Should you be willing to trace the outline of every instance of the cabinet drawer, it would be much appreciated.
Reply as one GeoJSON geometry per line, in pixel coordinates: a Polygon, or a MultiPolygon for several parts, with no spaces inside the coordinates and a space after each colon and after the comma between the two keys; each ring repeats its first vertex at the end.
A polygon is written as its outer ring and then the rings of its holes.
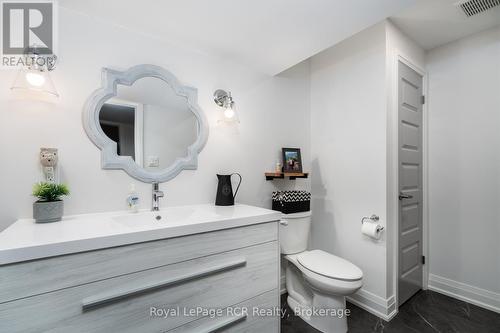
{"type": "Polygon", "coordinates": [[[278,312],[280,308],[279,299],[279,289],[276,289],[225,309],[218,315],[210,317],[206,316],[182,326],[169,331],[167,333],[201,333],[224,332],[261,332],[268,333],[279,332],[280,328],[280,317],[278,312]],[[256,313],[254,309],[265,311],[256,313]],[[273,310],[272,314],[266,313],[273,310]]]}
{"type": "Polygon", "coordinates": [[[278,288],[278,274],[279,262],[277,241],[267,243],[148,270],[14,301],[0,304],[0,332],[154,332],[165,331],[180,326],[196,319],[183,313],[165,318],[151,316],[153,309],[177,309],[201,307],[226,307],[278,288]]]}
{"type": "Polygon", "coordinates": [[[277,240],[277,222],[242,227],[162,240],[123,246],[26,262],[0,266],[0,303],[101,280],[200,257],[272,241],[277,240]]]}

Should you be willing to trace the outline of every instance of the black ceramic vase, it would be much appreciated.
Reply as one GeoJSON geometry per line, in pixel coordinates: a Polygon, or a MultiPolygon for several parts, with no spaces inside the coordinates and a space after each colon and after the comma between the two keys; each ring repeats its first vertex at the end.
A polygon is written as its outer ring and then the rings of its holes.
{"type": "Polygon", "coordinates": [[[221,175],[217,174],[218,181],[218,185],[216,198],[215,205],[220,206],[229,206],[234,205],[234,200],[236,196],[242,181],[241,175],[237,173],[234,173],[229,175],[221,175]],[[231,176],[236,175],[239,177],[239,181],[238,185],[233,196],[233,192],[231,182],[231,176]]]}

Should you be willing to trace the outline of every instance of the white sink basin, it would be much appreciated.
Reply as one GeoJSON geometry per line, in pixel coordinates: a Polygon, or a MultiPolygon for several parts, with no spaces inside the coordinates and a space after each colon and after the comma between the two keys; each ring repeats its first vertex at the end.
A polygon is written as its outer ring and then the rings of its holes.
{"type": "Polygon", "coordinates": [[[196,210],[191,207],[175,207],[174,209],[162,210],[153,212],[153,211],[142,212],[134,214],[125,214],[111,217],[114,221],[124,226],[136,229],[140,229],[145,227],[154,228],[163,228],[171,226],[183,225],[193,220],[196,210]]]}
{"type": "Polygon", "coordinates": [[[136,243],[182,236],[280,220],[280,212],[244,205],[239,205],[222,207],[209,204],[200,205],[169,207],[163,209],[158,212],[142,211],[138,213],[116,212],[67,216],[60,222],[39,224],[35,223],[33,219],[20,219],[0,233],[0,265],[34,259],[136,243]],[[157,216],[162,216],[158,221],[157,216]]]}

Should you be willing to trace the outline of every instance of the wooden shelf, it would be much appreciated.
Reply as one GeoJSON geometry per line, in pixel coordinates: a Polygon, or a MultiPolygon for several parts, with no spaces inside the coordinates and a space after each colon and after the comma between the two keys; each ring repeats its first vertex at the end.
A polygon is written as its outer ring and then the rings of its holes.
{"type": "Polygon", "coordinates": [[[280,172],[266,172],[265,174],[266,180],[281,179],[285,179],[283,178],[289,177],[290,180],[293,180],[297,178],[308,178],[308,173],[292,173],[284,172],[286,173],[280,172]]]}

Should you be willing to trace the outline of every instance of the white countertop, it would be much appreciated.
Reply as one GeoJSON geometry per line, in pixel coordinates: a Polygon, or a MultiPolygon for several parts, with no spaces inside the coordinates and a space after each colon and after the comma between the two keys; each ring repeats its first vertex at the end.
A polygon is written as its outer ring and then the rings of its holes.
{"type": "Polygon", "coordinates": [[[224,206],[216,206],[207,204],[164,208],[159,212],[142,211],[138,213],[124,212],[116,212],[67,216],[60,222],[41,224],[36,223],[31,219],[22,219],[17,221],[0,233],[0,265],[54,256],[104,248],[148,241],[182,236],[279,220],[282,213],[275,211],[246,205],[224,206]],[[158,221],[154,218],[158,215],[163,218],[158,221]]]}

